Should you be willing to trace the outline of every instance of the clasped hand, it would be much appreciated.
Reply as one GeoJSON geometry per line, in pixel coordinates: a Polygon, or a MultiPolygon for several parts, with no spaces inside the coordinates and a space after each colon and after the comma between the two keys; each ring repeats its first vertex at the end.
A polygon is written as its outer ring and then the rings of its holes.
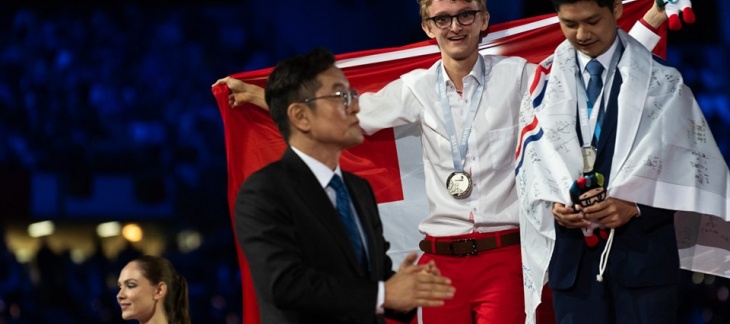
{"type": "Polygon", "coordinates": [[[609,197],[604,200],[596,203],[588,207],[583,207],[579,205],[571,206],[560,203],[553,203],[552,213],[559,225],[570,228],[584,228],[589,226],[591,221],[599,224],[601,228],[617,228],[627,223],[633,217],[637,215],[637,208],[635,203],[630,202],[619,199],[609,197]]]}

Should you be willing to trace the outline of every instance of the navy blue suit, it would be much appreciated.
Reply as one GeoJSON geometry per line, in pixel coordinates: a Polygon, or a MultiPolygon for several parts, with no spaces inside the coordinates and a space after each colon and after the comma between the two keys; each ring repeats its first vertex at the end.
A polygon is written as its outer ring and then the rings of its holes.
{"type": "MultiPolygon", "coordinates": [[[[602,240],[597,247],[590,248],[585,244],[581,230],[562,227],[556,222],[556,241],[548,272],[550,287],[553,291],[556,316],[559,324],[568,323],[674,323],[676,319],[676,289],[679,279],[679,263],[673,219],[674,212],[640,205],[641,216],[632,218],[624,225],[616,229],[603,282],[598,282],[595,277],[599,272],[599,261],[606,242],[602,240]]],[[[617,103],[618,92],[622,83],[619,71],[614,74],[614,80],[608,102],[600,140],[595,144],[598,151],[594,170],[605,175],[605,187],[610,183],[610,173],[614,149],[618,145],[630,145],[630,143],[616,143],[617,115],[621,113],[617,103]]],[[[581,138],[580,127],[576,127],[578,131],[578,138],[581,138]]]]}

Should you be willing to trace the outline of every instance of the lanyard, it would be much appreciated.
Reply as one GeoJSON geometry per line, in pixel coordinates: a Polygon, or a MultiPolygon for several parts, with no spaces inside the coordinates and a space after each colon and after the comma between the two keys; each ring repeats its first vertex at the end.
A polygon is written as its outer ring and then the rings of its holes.
{"type": "MultiPolygon", "coordinates": [[[[612,56],[609,67],[606,71],[607,75],[601,91],[594,104],[599,107],[593,107],[590,116],[588,114],[588,98],[586,85],[583,76],[582,69],[577,69],[575,74],[576,80],[576,92],[578,95],[578,114],[582,138],[580,139],[582,143],[582,147],[590,147],[593,135],[598,139],[600,132],[600,128],[603,121],[603,96],[608,86],[612,82],[617,66],[619,60],[623,52],[623,46],[620,39],[612,56]]],[[[576,65],[580,67],[577,57],[576,52],[576,65]]]]}
{"type": "Polygon", "coordinates": [[[445,83],[442,70],[443,70],[441,61],[437,70],[437,90],[440,96],[441,105],[444,122],[449,139],[455,171],[461,173],[464,169],[464,160],[466,156],[468,138],[472,129],[473,121],[481,101],[483,91],[486,78],[486,65],[482,56],[479,54],[478,59],[482,66],[482,71],[479,85],[474,93],[473,93],[469,109],[464,125],[460,142],[457,138],[453,116],[446,92],[445,83]]]}

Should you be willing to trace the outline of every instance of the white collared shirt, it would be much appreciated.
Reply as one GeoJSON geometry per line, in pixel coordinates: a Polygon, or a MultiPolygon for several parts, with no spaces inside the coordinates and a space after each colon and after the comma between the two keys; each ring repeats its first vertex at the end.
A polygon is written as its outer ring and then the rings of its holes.
{"type": "Polygon", "coordinates": [[[470,101],[480,84],[482,65],[481,60],[477,60],[476,64],[469,74],[462,78],[462,84],[463,86],[461,95],[458,93],[453,81],[449,79],[443,64],[441,64],[441,72],[444,79],[445,87],[447,96],[451,109],[457,138],[461,138],[464,123],[472,103],[470,101]]]}
{"type": "MultiPolygon", "coordinates": [[[[456,199],[447,192],[446,181],[450,174],[455,171],[448,133],[445,128],[440,96],[436,83],[439,61],[427,70],[415,70],[390,83],[377,93],[364,93],[360,98],[360,125],[366,133],[371,134],[384,128],[414,123],[420,127],[426,191],[429,203],[429,214],[419,223],[419,229],[422,233],[433,236],[449,236],[480,232],[490,232],[518,228],[518,210],[514,178],[514,153],[516,147],[519,105],[535,67],[529,68],[524,58],[488,56],[483,57],[487,73],[486,81],[468,141],[463,171],[470,172],[473,182],[472,194],[464,199],[456,199]]],[[[484,70],[479,63],[475,65],[470,73],[462,80],[464,85],[462,97],[457,94],[450,81],[446,81],[446,90],[455,125],[457,136],[461,135],[465,117],[471,104],[472,95],[476,90],[484,70]]]]}

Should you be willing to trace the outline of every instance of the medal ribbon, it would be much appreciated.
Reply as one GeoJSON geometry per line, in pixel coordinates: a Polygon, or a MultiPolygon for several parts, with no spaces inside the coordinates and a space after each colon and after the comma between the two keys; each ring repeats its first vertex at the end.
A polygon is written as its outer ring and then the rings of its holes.
{"type": "Polygon", "coordinates": [[[478,61],[482,66],[482,72],[479,80],[479,84],[476,90],[472,95],[471,101],[468,113],[464,124],[464,128],[461,136],[461,140],[457,139],[456,131],[453,116],[446,92],[445,81],[444,82],[442,62],[440,62],[437,71],[437,90],[439,94],[441,103],[442,113],[446,130],[449,137],[455,172],[464,173],[464,162],[467,150],[468,138],[472,129],[473,122],[481,100],[485,82],[486,82],[486,65],[482,56],[478,55],[478,61]]]}
{"type": "MultiPolygon", "coordinates": [[[[593,135],[598,140],[600,136],[600,129],[605,112],[603,106],[603,95],[606,91],[607,85],[611,85],[617,66],[618,62],[623,52],[623,46],[619,39],[616,49],[611,59],[609,67],[606,71],[607,74],[602,91],[597,98],[594,104],[598,103],[598,109],[593,109],[589,115],[589,108],[595,107],[589,107],[589,102],[586,85],[582,75],[583,73],[581,69],[577,69],[575,76],[576,78],[576,92],[578,95],[578,114],[582,138],[578,139],[581,141],[581,147],[587,148],[591,146],[593,135]]],[[[576,66],[580,66],[576,55],[576,66]]]]}

